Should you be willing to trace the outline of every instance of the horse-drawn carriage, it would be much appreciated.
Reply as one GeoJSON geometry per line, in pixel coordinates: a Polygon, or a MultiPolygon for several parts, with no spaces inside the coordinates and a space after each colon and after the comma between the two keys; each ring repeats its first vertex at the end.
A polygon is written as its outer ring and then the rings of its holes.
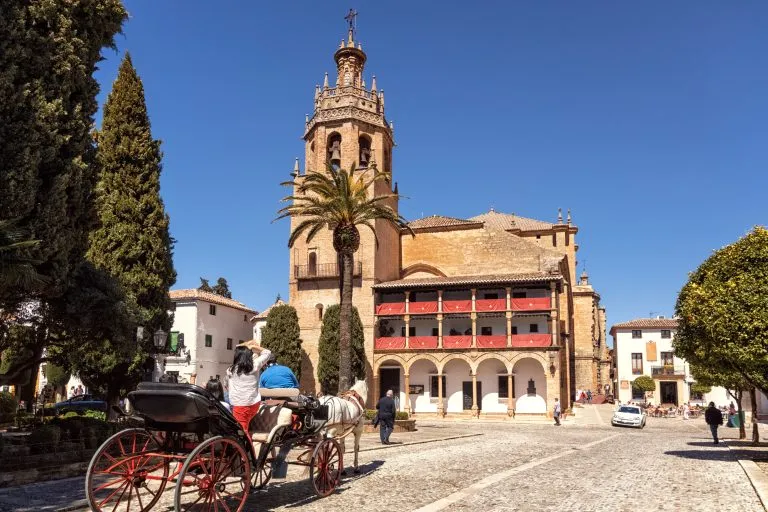
{"type": "Polygon", "coordinates": [[[144,512],[156,505],[170,484],[174,484],[173,503],[175,511],[210,511],[233,512],[243,510],[250,491],[264,487],[272,476],[273,467],[292,447],[304,450],[291,463],[308,467],[311,482],[318,496],[328,496],[338,486],[343,468],[343,446],[327,430],[329,405],[310,397],[284,396],[279,400],[265,400],[251,424],[251,432],[247,433],[224,406],[204,389],[190,384],[143,383],[128,396],[135,411],[130,421],[137,424],[112,436],[94,454],[86,475],[86,496],[92,511],[144,512]]]}

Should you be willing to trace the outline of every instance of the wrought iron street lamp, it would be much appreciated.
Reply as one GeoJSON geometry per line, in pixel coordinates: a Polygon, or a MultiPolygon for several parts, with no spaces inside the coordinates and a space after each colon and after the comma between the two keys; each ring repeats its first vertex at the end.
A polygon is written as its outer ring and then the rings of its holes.
{"type": "Polygon", "coordinates": [[[154,344],[157,349],[161,350],[165,348],[167,343],[167,339],[168,333],[162,330],[163,329],[158,329],[154,334],[154,344]]]}

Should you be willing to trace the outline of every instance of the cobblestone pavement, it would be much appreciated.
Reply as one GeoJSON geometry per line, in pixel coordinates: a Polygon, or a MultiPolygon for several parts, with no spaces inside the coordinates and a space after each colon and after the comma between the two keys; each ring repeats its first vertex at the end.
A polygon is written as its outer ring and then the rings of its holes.
{"type": "MultiPolygon", "coordinates": [[[[611,511],[680,510],[764,511],[746,475],[727,448],[711,444],[703,420],[650,419],[644,431],[610,427],[610,408],[587,410],[596,420],[589,424],[569,421],[564,427],[554,427],[547,423],[419,422],[420,433],[393,435],[392,440],[409,442],[454,437],[445,441],[397,445],[382,449],[376,444],[377,434],[366,434],[360,460],[362,473],[345,479],[336,494],[317,500],[308,481],[304,480],[301,468],[291,467],[286,481],[272,484],[266,490],[252,495],[245,510],[300,510],[305,511],[386,509],[435,511],[504,510],[611,511]],[[455,438],[469,433],[477,436],[455,438]]],[[[0,509],[18,512],[29,510],[53,511],[68,505],[70,510],[85,511],[72,489],[82,489],[83,478],[27,487],[25,496],[21,488],[0,491],[0,509]]],[[[171,510],[172,496],[168,491],[155,510],[171,510]]],[[[732,429],[722,429],[725,438],[737,435],[732,429]]]]}

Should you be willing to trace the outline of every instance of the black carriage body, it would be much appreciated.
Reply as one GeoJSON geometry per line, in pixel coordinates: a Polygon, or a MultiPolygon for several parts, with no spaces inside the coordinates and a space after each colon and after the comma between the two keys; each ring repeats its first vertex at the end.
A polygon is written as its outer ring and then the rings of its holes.
{"type": "Polygon", "coordinates": [[[144,422],[144,427],[150,430],[172,432],[231,436],[241,440],[247,439],[239,424],[228,410],[206,390],[193,384],[151,383],[139,383],[137,390],[129,393],[128,397],[138,417],[144,422]]]}

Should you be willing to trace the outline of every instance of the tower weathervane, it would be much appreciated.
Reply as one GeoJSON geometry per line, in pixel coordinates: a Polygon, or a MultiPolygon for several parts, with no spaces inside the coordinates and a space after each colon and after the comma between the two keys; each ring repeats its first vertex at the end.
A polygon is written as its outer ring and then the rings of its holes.
{"type": "Polygon", "coordinates": [[[349,27],[349,31],[354,35],[354,33],[356,29],[356,18],[358,14],[352,7],[347,15],[344,19],[348,22],[349,27]]]}

